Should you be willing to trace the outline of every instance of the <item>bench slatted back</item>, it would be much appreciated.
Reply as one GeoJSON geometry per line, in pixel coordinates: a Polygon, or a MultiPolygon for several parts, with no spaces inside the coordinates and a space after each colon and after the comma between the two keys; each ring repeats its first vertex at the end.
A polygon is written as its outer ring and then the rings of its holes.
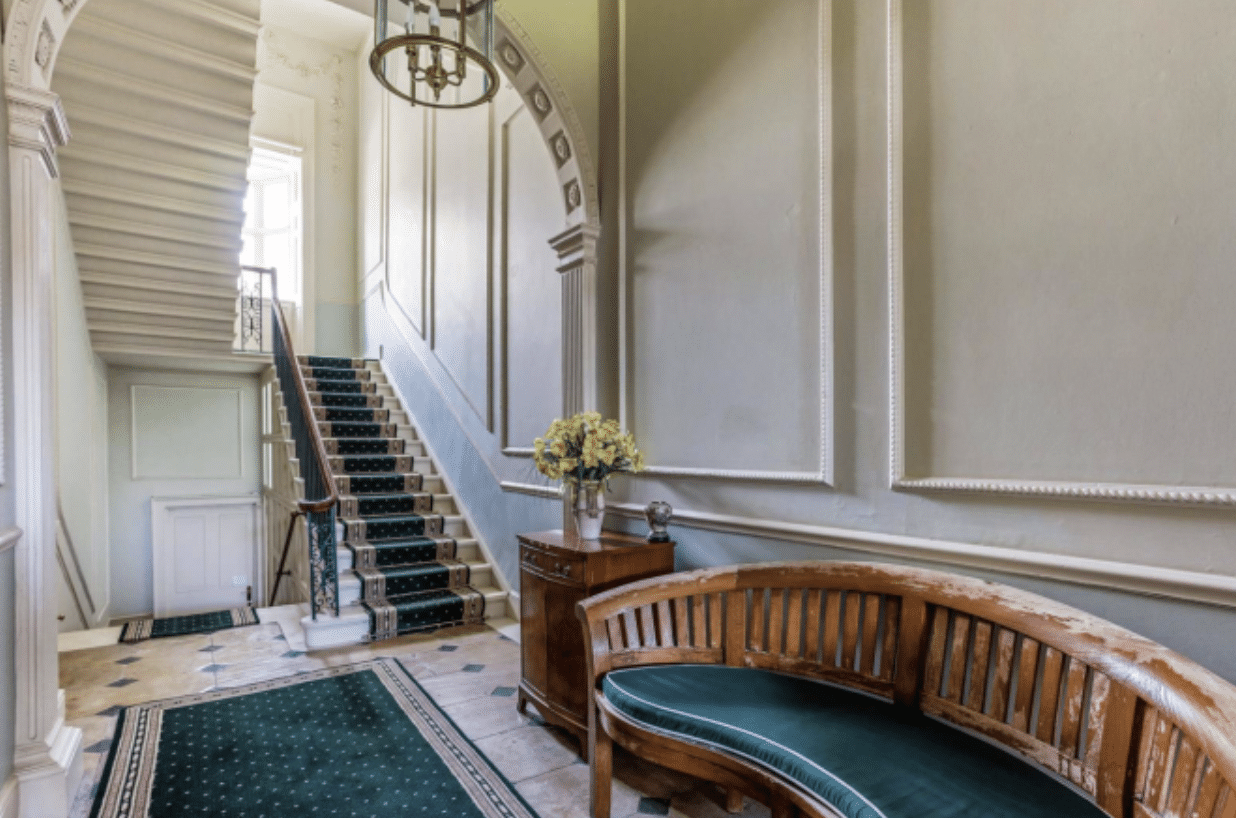
{"type": "Polygon", "coordinates": [[[782,671],[833,680],[891,698],[900,622],[900,597],[855,589],[772,585],[745,589],[738,598],[743,602],[743,622],[736,619],[729,624],[743,629],[743,652],[728,654],[726,663],[782,671]]]}
{"type": "Polygon", "coordinates": [[[1012,747],[1093,795],[1098,796],[1098,775],[1111,696],[1111,678],[1059,649],[1002,625],[942,606],[933,606],[919,706],[924,712],[954,723],[1012,747]]]}

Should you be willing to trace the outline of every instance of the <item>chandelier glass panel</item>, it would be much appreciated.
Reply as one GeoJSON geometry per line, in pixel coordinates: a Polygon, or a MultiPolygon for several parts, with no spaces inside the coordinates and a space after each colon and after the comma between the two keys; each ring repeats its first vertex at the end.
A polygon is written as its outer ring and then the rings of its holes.
{"type": "Polygon", "coordinates": [[[497,91],[499,78],[493,62],[493,0],[375,0],[375,47],[370,56],[370,66],[377,79],[391,92],[413,104],[439,108],[462,108],[478,105],[491,100],[497,91]]]}

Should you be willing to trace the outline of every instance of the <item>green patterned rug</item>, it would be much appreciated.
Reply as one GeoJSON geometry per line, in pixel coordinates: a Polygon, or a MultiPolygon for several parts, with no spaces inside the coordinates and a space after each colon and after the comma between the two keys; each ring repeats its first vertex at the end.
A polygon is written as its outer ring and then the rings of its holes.
{"type": "Polygon", "coordinates": [[[139,642],[151,638],[169,637],[211,632],[248,625],[259,624],[258,616],[251,606],[235,609],[157,619],[149,618],[125,623],[120,634],[120,642],[125,643],[139,642]]]}
{"type": "Polygon", "coordinates": [[[89,818],[162,818],[244,816],[248,818],[321,815],[366,818],[536,818],[536,814],[395,659],[378,660],[125,708],[119,715],[115,737],[89,818]]]}

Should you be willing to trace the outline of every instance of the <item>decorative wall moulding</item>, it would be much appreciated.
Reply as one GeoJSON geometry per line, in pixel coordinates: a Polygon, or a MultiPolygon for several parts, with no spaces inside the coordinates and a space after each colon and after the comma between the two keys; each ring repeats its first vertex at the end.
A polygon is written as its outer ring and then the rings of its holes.
{"type": "Polygon", "coordinates": [[[904,134],[904,61],[903,0],[887,0],[887,154],[888,158],[887,223],[889,362],[889,486],[896,491],[950,493],[1195,506],[1236,507],[1236,487],[1154,485],[1150,484],[1064,480],[1026,480],[1007,478],[909,476],[905,463],[906,450],[905,323],[904,134]]]}
{"type": "MultiPolygon", "coordinates": [[[[873,532],[675,509],[671,525],[736,535],[844,549],[877,556],[939,564],[973,570],[995,572],[1139,594],[1236,610],[1236,577],[1105,560],[873,532]]],[[[607,506],[620,517],[644,521],[644,508],[634,504],[619,503],[607,506]]]]}
{"type": "MultiPolygon", "coordinates": [[[[819,174],[817,192],[819,218],[816,266],[819,292],[818,315],[818,346],[819,392],[817,408],[819,428],[818,471],[728,469],[650,464],[641,474],[657,477],[763,483],[814,484],[831,488],[835,479],[834,446],[834,396],[833,255],[832,202],[833,189],[832,164],[832,4],[826,0],[816,0],[816,53],[818,146],[819,174]]],[[[619,185],[623,197],[627,197],[627,100],[624,90],[619,99],[619,185]]],[[[627,291],[630,272],[627,268],[630,253],[625,233],[620,239],[620,304],[631,304],[627,291]]],[[[619,371],[628,372],[632,352],[630,338],[625,336],[620,343],[619,371]]],[[[624,386],[619,398],[622,418],[631,418],[629,396],[624,386]]],[[[620,58],[626,61],[625,20],[621,27],[620,58]]],[[[620,317],[619,327],[633,326],[629,313],[620,317]]]]}
{"type": "Polygon", "coordinates": [[[343,101],[343,57],[338,53],[333,54],[322,61],[312,65],[292,57],[281,47],[276,32],[268,29],[262,35],[261,41],[264,47],[259,59],[269,63],[259,68],[281,68],[294,72],[303,79],[318,77],[328,79],[331,83],[330,120],[331,124],[330,145],[332,160],[332,174],[337,176],[342,172],[344,115],[345,105],[343,101]]]}
{"type": "Polygon", "coordinates": [[[508,39],[503,39],[499,45],[498,52],[502,63],[509,74],[514,75],[519,73],[523,68],[525,64],[525,59],[517,47],[508,39]]]}

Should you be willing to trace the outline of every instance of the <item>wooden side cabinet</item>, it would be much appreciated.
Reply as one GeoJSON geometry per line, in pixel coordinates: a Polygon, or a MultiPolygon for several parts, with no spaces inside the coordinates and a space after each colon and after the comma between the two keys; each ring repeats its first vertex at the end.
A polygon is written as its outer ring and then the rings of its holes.
{"type": "Polygon", "coordinates": [[[599,540],[589,541],[559,530],[517,536],[520,543],[521,679],[518,696],[518,710],[525,713],[528,701],[532,702],[545,720],[569,730],[580,739],[581,754],[587,756],[588,694],[582,627],[575,613],[576,603],[585,597],[634,581],[673,572],[674,542],[650,543],[640,537],[606,532],[599,540]]]}

